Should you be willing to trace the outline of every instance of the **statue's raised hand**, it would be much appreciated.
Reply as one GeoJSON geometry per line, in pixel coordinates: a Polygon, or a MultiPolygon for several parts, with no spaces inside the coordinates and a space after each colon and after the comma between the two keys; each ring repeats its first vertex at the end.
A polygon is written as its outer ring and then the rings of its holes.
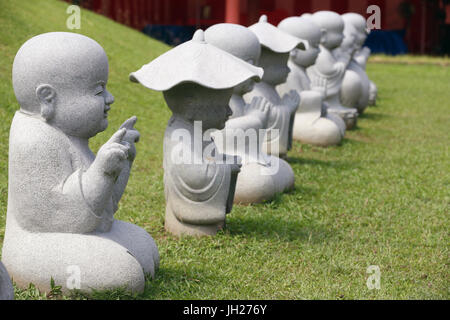
{"type": "Polygon", "coordinates": [[[136,150],[135,143],[139,142],[140,134],[134,127],[137,121],[137,117],[133,116],[127,120],[121,125],[120,129],[126,129],[126,132],[123,141],[128,143],[129,145],[128,158],[131,162],[135,159],[136,155],[136,150]]]}
{"type": "Polygon", "coordinates": [[[93,165],[95,165],[96,169],[107,175],[112,177],[117,178],[122,170],[127,164],[127,160],[130,147],[129,143],[123,140],[127,132],[127,129],[123,128],[117,131],[99,150],[96,158],[93,165]]]}
{"type": "Polygon", "coordinates": [[[290,90],[289,92],[285,94],[282,98],[282,104],[287,106],[290,108],[291,112],[295,112],[298,106],[300,101],[300,97],[296,90],[290,90]]]}
{"type": "Polygon", "coordinates": [[[263,124],[263,128],[267,124],[268,116],[271,107],[271,103],[266,99],[265,98],[260,96],[255,96],[257,97],[253,97],[253,98],[248,106],[248,113],[258,117],[263,124]]]}
{"type": "Polygon", "coordinates": [[[339,75],[343,75],[346,70],[346,64],[344,62],[340,61],[338,62],[334,65],[334,67],[336,71],[339,75]]]}

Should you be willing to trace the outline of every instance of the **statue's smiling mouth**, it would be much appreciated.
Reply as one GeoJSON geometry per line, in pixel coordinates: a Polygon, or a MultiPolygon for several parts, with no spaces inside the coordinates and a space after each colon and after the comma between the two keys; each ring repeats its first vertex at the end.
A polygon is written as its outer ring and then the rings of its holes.
{"type": "Polygon", "coordinates": [[[108,116],[108,111],[111,109],[110,106],[106,106],[104,110],[104,117],[107,118],[108,116]]]}

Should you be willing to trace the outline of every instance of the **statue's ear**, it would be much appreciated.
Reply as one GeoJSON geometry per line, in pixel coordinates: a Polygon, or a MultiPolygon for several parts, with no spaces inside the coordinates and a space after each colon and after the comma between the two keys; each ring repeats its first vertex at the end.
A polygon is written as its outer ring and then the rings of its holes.
{"type": "Polygon", "coordinates": [[[45,84],[40,84],[36,89],[36,95],[40,105],[40,113],[43,118],[48,121],[53,117],[55,109],[56,97],[56,91],[51,85],[45,84]]]}
{"type": "Polygon", "coordinates": [[[325,43],[327,39],[326,40],[327,36],[326,29],[322,28],[320,29],[321,35],[320,42],[321,44],[325,43]]]}

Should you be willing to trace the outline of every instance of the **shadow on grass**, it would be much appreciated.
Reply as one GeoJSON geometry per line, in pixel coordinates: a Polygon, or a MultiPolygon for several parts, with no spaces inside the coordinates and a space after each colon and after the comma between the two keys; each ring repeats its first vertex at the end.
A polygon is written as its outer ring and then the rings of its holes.
{"type": "Polygon", "coordinates": [[[332,238],[334,233],[333,230],[328,230],[310,221],[304,221],[301,219],[296,220],[294,219],[287,220],[276,218],[277,217],[272,218],[268,215],[260,216],[256,216],[246,215],[248,216],[235,217],[227,222],[227,226],[223,233],[233,236],[243,235],[246,237],[252,237],[258,240],[271,240],[292,242],[293,241],[299,241],[314,243],[320,243],[328,241],[332,238]]]}
{"type": "MultiPolygon", "coordinates": [[[[350,170],[361,167],[360,166],[358,161],[330,160],[323,160],[310,158],[300,157],[288,157],[288,163],[292,165],[309,165],[318,166],[326,168],[327,167],[331,167],[336,168],[342,170],[350,170]]],[[[362,142],[350,139],[344,139],[342,144],[351,143],[362,143],[362,142]]]]}
{"type": "Polygon", "coordinates": [[[364,113],[359,115],[358,117],[361,119],[367,119],[377,121],[382,119],[389,118],[390,116],[386,114],[370,112],[364,112],[364,113]]]}
{"type": "Polygon", "coordinates": [[[202,287],[211,283],[222,283],[229,280],[219,274],[208,272],[208,268],[201,267],[197,268],[188,267],[190,268],[174,267],[165,265],[159,268],[154,279],[149,276],[146,277],[146,285],[143,293],[142,293],[137,297],[141,299],[153,299],[157,296],[157,299],[191,299],[197,295],[204,295],[202,287]]]}

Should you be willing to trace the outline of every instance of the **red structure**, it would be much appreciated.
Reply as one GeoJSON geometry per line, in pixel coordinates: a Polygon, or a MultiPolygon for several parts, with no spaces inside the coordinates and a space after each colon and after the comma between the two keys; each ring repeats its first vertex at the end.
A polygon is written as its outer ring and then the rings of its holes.
{"type": "MultiPolygon", "coordinates": [[[[356,12],[368,17],[366,10],[369,5],[378,5],[381,10],[381,30],[406,30],[405,41],[410,52],[423,53],[431,53],[443,34],[439,29],[438,17],[440,12],[450,12],[450,5],[444,6],[450,1],[442,0],[286,0],[83,0],[79,0],[82,6],[107,16],[119,22],[140,30],[147,25],[195,26],[205,28],[216,23],[225,22],[237,23],[248,26],[256,22],[261,14],[267,14],[269,22],[275,24],[289,16],[322,10],[331,10],[339,13],[356,12]]],[[[447,17],[447,23],[450,23],[450,18],[447,17]]],[[[75,1],[65,0],[69,2],[75,1]]]]}

